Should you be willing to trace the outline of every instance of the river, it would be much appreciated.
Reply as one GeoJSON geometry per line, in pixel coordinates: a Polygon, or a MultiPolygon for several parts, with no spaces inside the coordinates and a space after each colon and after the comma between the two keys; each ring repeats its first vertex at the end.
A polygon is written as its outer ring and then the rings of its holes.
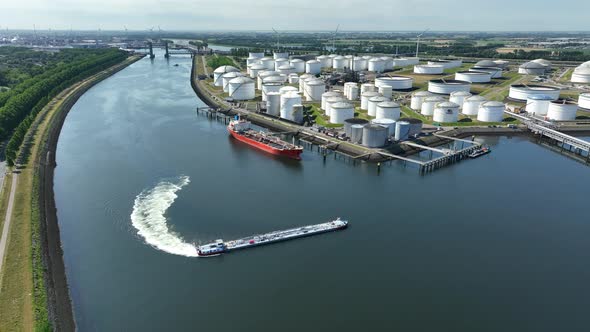
{"type": "Polygon", "coordinates": [[[325,164],[318,152],[305,151],[301,162],[274,158],[230,139],[222,124],[196,115],[195,107],[204,105],[189,87],[190,59],[174,56],[168,62],[159,55],[153,62],[145,58],[92,88],[79,99],[66,119],[58,144],[55,190],[65,263],[77,324],[81,331],[288,331],[378,331],[389,330],[412,331],[585,331],[590,321],[590,265],[587,258],[590,251],[590,225],[587,211],[590,177],[589,167],[535,144],[525,137],[482,138],[493,147],[493,153],[421,176],[415,168],[395,164],[382,167],[379,175],[374,165],[357,165],[327,157],[325,164]],[[220,238],[228,240],[256,233],[323,222],[339,216],[351,220],[347,230],[205,259],[196,257],[192,242],[203,243],[220,238]]]}

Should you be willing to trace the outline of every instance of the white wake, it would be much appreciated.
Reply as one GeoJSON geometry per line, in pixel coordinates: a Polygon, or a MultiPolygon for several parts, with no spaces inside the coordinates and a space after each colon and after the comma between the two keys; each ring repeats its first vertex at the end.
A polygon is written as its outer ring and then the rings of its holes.
{"type": "Polygon", "coordinates": [[[139,235],[150,245],[158,249],[172,254],[190,257],[197,257],[197,251],[193,245],[184,241],[179,235],[175,233],[168,227],[165,215],[167,210],[173,203],[178,196],[175,194],[190,182],[189,176],[183,176],[173,181],[163,180],[157,184],[153,189],[145,190],[136,197],[131,218],[132,224],[137,230],[139,235]]]}

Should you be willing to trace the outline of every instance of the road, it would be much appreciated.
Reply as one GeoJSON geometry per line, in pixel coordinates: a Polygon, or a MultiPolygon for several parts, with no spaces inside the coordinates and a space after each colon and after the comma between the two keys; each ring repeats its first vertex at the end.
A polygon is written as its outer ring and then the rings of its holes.
{"type": "Polygon", "coordinates": [[[7,246],[11,220],[13,207],[14,203],[15,194],[17,185],[18,175],[17,173],[12,173],[13,178],[10,193],[8,204],[6,212],[4,226],[3,224],[2,234],[0,238],[0,277],[2,274],[2,269],[4,261],[4,257],[7,246]]]}

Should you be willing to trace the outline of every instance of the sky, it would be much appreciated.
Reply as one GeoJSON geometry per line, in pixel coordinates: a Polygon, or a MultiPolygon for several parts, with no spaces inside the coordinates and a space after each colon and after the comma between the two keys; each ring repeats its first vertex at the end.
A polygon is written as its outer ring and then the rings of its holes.
{"type": "Polygon", "coordinates": [[[334,30],[339,23],[342,30],[351,31],[359,30],[394,31],[423,30],[427,28],[438,31],[590,31],[590,1],[586,0],[496,0],[492,1],[468,0],[342,0],[214,0],[0,0],[0,29],[32,29],[34,24],[38,29],[123,30],[125,26],[130,30],[144,30],[159,26],[164,30],[202,31],[207,30],[269,30],[273,27],[278,30],[334,30]]]}

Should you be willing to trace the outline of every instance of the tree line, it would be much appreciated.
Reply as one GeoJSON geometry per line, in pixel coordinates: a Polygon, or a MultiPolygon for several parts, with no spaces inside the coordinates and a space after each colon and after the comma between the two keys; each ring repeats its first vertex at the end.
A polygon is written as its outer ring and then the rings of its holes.
{"type": "Polygon", "coordinates": [[[66,64],[59,65],[54,68],[21,83],[8,93],[8,97],[0,100],[0,139],[5,139],[12,134],[5,151],[8,164],[13,166],[18,151],[24,139],[27,132],[37,115],[50,100],[66,88],[74,83],[112,66],[126,59],[127,54],[121,50],[109,49],[81,60],[66,64]]]}

